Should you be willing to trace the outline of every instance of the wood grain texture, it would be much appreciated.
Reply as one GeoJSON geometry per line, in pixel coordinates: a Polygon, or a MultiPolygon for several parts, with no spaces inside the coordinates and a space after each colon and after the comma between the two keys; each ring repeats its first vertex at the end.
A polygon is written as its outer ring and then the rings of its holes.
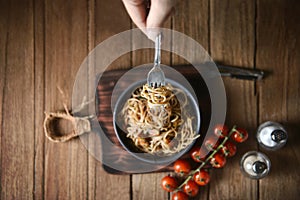
{"type": "Polygon", "coordinates": [[[168,199],[168,193],[161,188],[161,180],[165,175],[166,177],[167,173],[150,173],[152,174],[137,175],[133,175],[133,186],[132,190],[133,194],[133,200],[146,200],[151,199],[155,200],[164,199],[168,199]]]}
{"type": "Polygon", "coordinates": [[[289,136],[288,143],[284,148],[274,152],[263,151],[270,157],[272,165],[270,176],[269,176],[259,182],[259,199],[298,199],[300,195],[299,186],[300,179],[299,164],[300,164],[299,147],[300,101],[300,73],[299,69],[300,61],[300,41],[299,36],[300,32],[299,21],[300,1],[258,0],[257,31],[257,66],[269,72],[269,75],[258,88],[260,94],[259,119],[260,122],[269,121],[276,121],[283,124],[287,129],[289,136]]]}
{"type": "MultiPolygon", "coordinates": [[[[109,37],[133,27],[121,1],[89,0],[55,1],[31,0],[0,0],[0,178],[0,199],[99,199],[104,200],[119,199],[132,200],[146,199],[168,199],[171,195],[161,189],[159,180],[169,173],[157,173],[133,175],[113,175],[104,170],[101,162],[94,158],[85,148],[79,139],[60,144],[50,142],[45,139],[43,129],[44,110],[49,111],[63,110],[63,99],[56,87],[60,86],[65,92],[70,106],[72,88],[76,73],[83,60],[94,47],[109,37]]],[[[172,19],[168,21],[165,27],[180,31],[198,41],[212,56],[214,60],[227,64],[261,69],[267,72],[266,79],[255,82],[224,78],[228,101],[227,122],[229,126],[236,124],[249,130],[249,140],[244,144],[238,146],[238,154],[233,158],[229,159],[224,169],[211,171],[211,184],[202,189],[196,199],[298,199],[300,195],[299,185],[300,175],[298,167],[300,163],[299,145],[300,113],[300,31],[299,20],[300,6],[298,0],[258,0],[254,1],[238,0],[191,0],[180,2],[172,19]],[[273,152],[258,148],[268,156],[272,163],[271,174],[258,182],[244,177],[239,170],[239,160],[246,151],[258,149],[255,136],[257,124],[268,120],[280,122],[286,127],[289,135],[288,143],[283,149],[273,152]]],[[[133,66],[153,62],[153,49],[134,51],[122,56],[110,65],[108,69],[128,69],[133,66]]],[[[163,52],[163,63],[173,65],[187,62],[169,52],[163,52]]],[[[91,68],[89,76],[96,75],[91,68]]]]}
{"type": "MultiPolygon", "coordinates": [[[[129,30],[131,27],[130,19],[123,5],[122,1],[116,1],[108,3],[104,0],[94,0],[95,2],[95,46],[97,45],[106,39],[110,37],[125,31],[129,30]]],[[[126,69],[130,68],[130,53],[121,56],[110,65],[108,69],[126,69]]],[[[130,45],[130,41],[125,45],[130,45]]],[[[116,47],[111,48],[118,48],[118,46],[114,46],[116,47]]]]}
{"type": "MultiPolygon", "coordinates": [[[[182,1],[178,3],[175,14],[172,19],[172,29],[180,32],[190,37],[199,43],[205,49],[209,52],[209,0],[196,0],[198,1],[192,0],[194,1],[182,1]]],[[[183,64],[184,61],[177,56],[173,55],[172,60],[173,64],[183,64]]],[[[189,49],[186,50],[189,51],[189,49]]]]}
{"type": "MultiPolygon", "coordinates": [[[[121,1],[115,1],[109,2],[102,0],[89,0],[90,23],[89,30],[90,51],[100,43],[110,37],[114,35],[127,30],[131,27],[130,20],[125,10],[121,1]]],[[[88,195],[89,199],[101,199],[105,200],[116,199],[130,199],[130,175],[118,176],[109,174],[104,170],[101,162],[89,154],[88,161],[89,170],[88,173],[88,195]]],[[[125,54],[127,55],[122,56],[110,65],[109,69],[127,68],[130,67],[130,54],[125,54]]],[[[111,48],[117,48],[119,47],[113,46],[111,48]]],[[[95,67],[101,67],[100,65],[95,67]]],[[[90,143],[92,146],[92,141],[90,143]]],[[[92,75],[92,72],[89,73],[92,75]]]]}
{"type": "MultiPolygon", "coordinates": [[[[87,53],[87,31],[88,25],[87,1],[83,0],[76,1],[45,1],[45,56],[45,110],[48,111],[55,111],[63,109],[62,103],[65,101],[56,86],[60,86],[65,93],[68,105],[70,109],[71,93],[75,76],[80,65],[87,53]]],[[[88,181],[87,172],[87,152],[79,140],[73,140],[69,142],[58,144],[46,140],[45,149],[45,183],[44,188],[45,192],[44,197],[47,199],[81,199],[86,198],[88,181]]]]}
{"type": "Polygon", "coordinates": [[[2,43],[0,48],[5,50],[4,62],[4,66],[1,66],[3,74],[3,81],[1,85],[3,93],[2,100],[1,149],[1,199],[32,199],[33,195],[34,159],[33,161],[34,145],[34,113],[34,64],[33,21],[33,6],[32,1],[9,1],[3,5],[3,13],[2,20],[8,20],[2,24],[6,27],[1,34],[5,47],[2,43]]]}
{"type": "Polygon", "coordinates": [[[42,126],[44,118],[45,92],[45,64],[44,60],[45,56],[44,47],[44,25],[44,13],[45,5],[43,0],[34,1],[34,63],[34,105],[35,111],[34,113],[35,117],[34,128],[35,126],[34,135],[35,146],[34,161],[34,195],[34,199],[40,199],[44,197],[44,146],[45,142],[44,131],[42,126]]]}
{"type": "MultiPolygon", "coordinates": [[[[9,24],[8,19],[9,11],[8,13],[9,3],[8,1],[0,1],[0,52],[0,101],[0,150],[0,163],[2,163],[2,142],[3,128],[3,110],[4,106],[3,101],[4,93],[4,89],[6,81],[6,77],[7,59],[7,39],[8,28],[9,24]]],[[[2,187],[0,187],[0,196],[2,196],[2,187]]],[[[1,172],[0,174],[0,178],[2,181],[2,176],[4,176],[1,172]]]]}
{"type": "MultiPolygon", "coordinates": [[[[256,149],[255,137],[255,129],[257,121],[256,115],[257,111],[256,105],[257,101],[257,97],[255,93],[254,83],[250,81],[245,81],[229,79],[224,78],[227,100],[227,110],[226,123],[230,126],[236,125],[245,128],[249,131],[249,138],[246,143],[237,146],[238,152],[236,156],[228,161],[224,169],[212,171],[209,199],[256,199],[257,187],[256,181],[251,180],[242,175],[239,169],[239,160],[246,151],[256,149]]],[[[210,34],[211,54],[214,61],[222,61],[222,63],[235,66],[254,67],[255,37],[254,33],[255,25],[255,5],[253,1],[244,1],[232,0],[218,1],[210,0],[210,7],[210,34]]]]}
{"type": "MultiPolygon", "coordinates": [[[[190,37],[200,44],[208,53],[209,51],[209,9],[209,0],[198,0],[196,1],[183,1],[179,2],[172,20],[172,29],[180,32],[190,37]]],[[[195,199],[208,199],[209,193],[209,186],[204,187],[200,187],[199,194],[195,199]]],[[[183,64],[188,62],[179,56],[172,54],[172,65],[183,64]]],[[[193,49],[186,49],[187,53],[194,54],[193,49]]],[[[180,41],[172,41],[175,43],[180,41]]]]}

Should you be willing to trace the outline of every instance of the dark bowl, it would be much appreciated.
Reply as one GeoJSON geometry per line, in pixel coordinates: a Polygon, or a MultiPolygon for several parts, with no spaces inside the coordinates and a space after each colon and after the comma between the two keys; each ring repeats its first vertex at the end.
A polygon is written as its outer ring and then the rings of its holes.
{"type": "MultiPolygon", "coordinates": [[[[144,152],[137,147],[136,147],[134,143],[131,139],[126,137],[127,134],[123,123],[124,119],[119,115],[126,102],[130,97],[132,92],[137,88],[145,84],[147,80],[142,80],[132,84],[124,90],[118,98],[115,105],[113,113],[113,123],[115,132],[117,137],[123,148],[127,151],[137,159],[141,161],[153,164],[164,164],[171,163],[178,159],[190,150],[190,149],[194,144],[196,140],[195,140],[189,145],[184,149],[177,153],[169,155],[159,155],[147,153],[144,152]]],[[[166,83],[170,83],[174,87],[179,88],[184,91],[188,98],[190,109],[193,113],[189,113],[195,118],[193,120],[194,130],[196,130],[196,133],[199,134],[200,126],[200,112],[197,99],[192,94],[189,90],[181,85],[177,82],[170,79],[166,79],[166,83]]]]}

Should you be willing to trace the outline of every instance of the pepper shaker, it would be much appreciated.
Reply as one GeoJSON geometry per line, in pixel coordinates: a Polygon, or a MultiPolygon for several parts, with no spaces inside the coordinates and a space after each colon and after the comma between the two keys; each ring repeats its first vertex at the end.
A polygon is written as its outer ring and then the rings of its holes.
{"type": "Polygon", "coordinates": [[[250,151],[243,155],[243,156],[240,162],[240,167],[242,172],[247,176],[254,179],[260,179],[266,176],[269,172],[271,167],[271,163],[269,159],[265,154],[255,151],[250,151]]]}
{"type": "Polygon", "coordinates": [[[270,121],[266,121],[268,122],[263,123],[258,127],[257,134],[257,139],[259,143],[259,145],[268,150],[276,150],[281,148],[286,144],[288,135],[286,131],[282,125],[278,123],[270,121]]]}

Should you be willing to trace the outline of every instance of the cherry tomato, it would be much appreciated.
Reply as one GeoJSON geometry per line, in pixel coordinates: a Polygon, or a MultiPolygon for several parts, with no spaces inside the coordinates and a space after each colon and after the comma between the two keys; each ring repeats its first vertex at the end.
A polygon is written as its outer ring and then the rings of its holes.
{"type": "Polygon", "coordinates": [[[198,185],[203,186],[207,185],[208,184],[210,180],[210,176],[208,172],[204,170],[200,170],[200,171],[195,173],[193,177],[194,180],[198,185]]]}
{"type": "Polygon", "coordinates": [[[197,195],[199,190],[199,188],[195,181],[191,180],[189,180],[183,187],[184,192],[189,196],[193,197],[197,195]]]}
{"type": "Polygon", "coordinates": [[[182,175],[186,175],[191,171],[191,167],[188,161],[186,160],[182,160],[180,159],[175,162],[173,168],[174,166],[174,171],[179,174],[182,175]]]}
{"type": "Polygon", "coordinates": [[[211,137],[205,140],[205,146],[207,149],[207,150],[211,151],[216,149],[219,145],[219,143],[218,139],[211,137]]]}
{"type": "Polygon", "coordinates": [[[200,163],[205,161],[206,157],[208,153],[208,151],[206,149],[198,147],[196,147],[192,149],[190,155],[192,159],[196,162],[200,162],[200,163]]]}
{"type": "Polygon", "coordinates": [[[175,192],[172,196],[172,200],[188,200],[189,199],[188,195],[181,191],[177,191],[179,192],[175,192]]]}
{"type": "Polygon", "coordinates": [[[227,141],[224,145],[221,150],[223,154],[227,157],[231,157],[235,155],[237,150],[237,149],[236,145],[229,141],[227,141]]]}
{"type": "Polygon", "coordinates": [[[168,175],[169,176],[164,176],[166,177],[162,178],[161,183],[162,188],[168,192],[172,192],[173,191],[178,187],[178,183],[176,179],[177,178],[172,177],[168,175]]]}
{"type": "Polygon", "coordinates": [[[223,138],[228,135],[229,131],[228,127],[225,125],[220,124],[216,125],[214,130],[214,134],[220,138],[223,138]]]}
{"type": "Polygon", "coordinates": [[[235,130],[234,133],[232,135],[233,140],[239,143],[241,143],[247,140],[248,136],[248,132],[244,129],[240,128],[236,128],[236,132],[235,130]]]}
{"type": "Polygon", "coordinates": [[[221,168],[226,164],[226,160],[225,156],[218,152],[219,153],[216,153],[213,157],[212,159],[211,157],[210,163],[213,167],[217,168],[221,168]]]}

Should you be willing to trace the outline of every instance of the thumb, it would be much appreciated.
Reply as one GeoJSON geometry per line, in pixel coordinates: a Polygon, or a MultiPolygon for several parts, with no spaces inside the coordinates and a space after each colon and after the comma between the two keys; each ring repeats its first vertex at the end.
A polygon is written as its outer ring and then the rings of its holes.
{"type": "Polygon", "coordinates": [[[148,38],[154,41],[156,36],[160,31],[160,29],[163,25],[164,23],[170,16],[174,10],[175,1],[173,0],[152,0],[150,9],[146,22],[147,34],[148,38]]]}

